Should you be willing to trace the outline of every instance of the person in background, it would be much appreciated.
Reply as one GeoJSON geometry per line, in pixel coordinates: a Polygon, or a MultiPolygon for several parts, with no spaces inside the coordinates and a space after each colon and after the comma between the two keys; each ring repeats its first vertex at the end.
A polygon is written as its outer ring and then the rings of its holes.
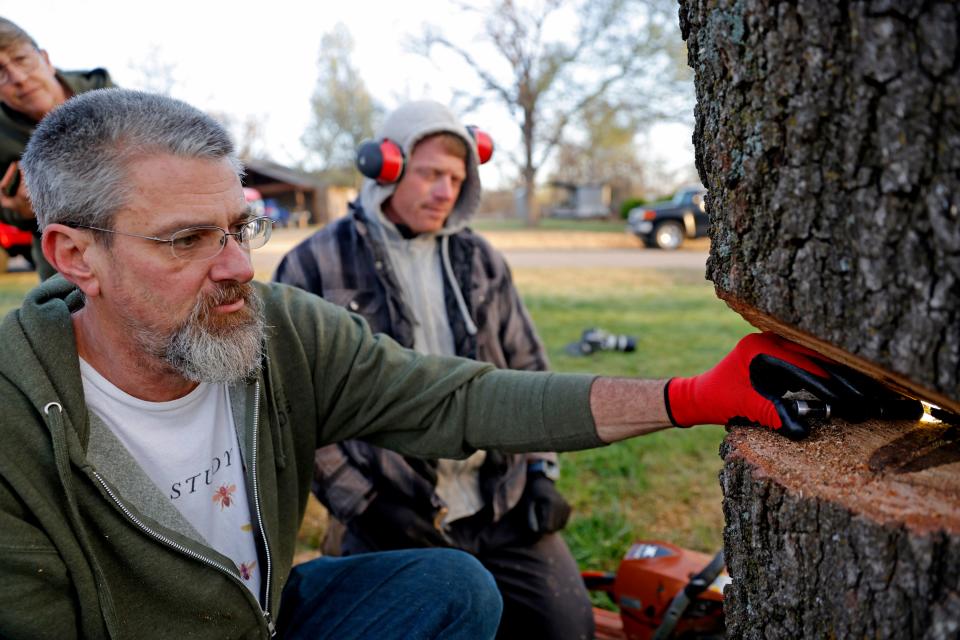
{"type": "MultiPolygon", "coordinates": [[[[500,368],[540,371],[548,369],[544,347],[520,298],[504,258],[467,225],[479,206],[481,187],[478,165],[488,151],[486,134],[466,128],[446,107],[431,100],[405,103],[388,116],[375,141],[360,147],[360,162],[379,168],[365,179],[358,200],[350,204],[348,215],[321,230],[290,251],[279,264],[274,280],[302,288],[363,316],[375,332],[385,333],[404,346],[428,354],[461,356],[488,362],[500,368]],[[384,160],[402,158],[397,180],[383,180],[384,160]]],[[[566,524],[571,509],[553,485],[559,471],[555,453],[504,454],[480,449],[464,460],[412,458],[353,439],[318,450],[314,493],[343,526],[330,528],[343,536],[339,546],[329,540],[324,550],[347,554],[418,547],[452,547],[472,553],[494,576],[505,604],[499,638],[589,639],[593,637],[592,607],[575,561],[558,531],[566,524]]]]}
{"type": "Polygon", "coordinates": [[[495,637],[503,603],[492,575],[473,556],[457,549],[416,549],[327,557],[293,566],[294,550],[313,480],[316,450],[344,440],[361,440],[416,458],[467,459],[479,450],[514,453],[587,449],[669,428],[747,420],[796,438],[807,433],[777,396],[756,385],[754,363],[816,381],[818,391],[831,379],[815,353],[770,334],[747,335],[717,366],[695,377],[651,380],[501,369],[476,360],[420,353],[372,331],[364,319],[296,287],[254,281],[250,252],[268,242],[273,223],[252,213],[244,197],[235,147],[221,125],[189,105],[167,97],[109,88],[73,97],[41,120],[21,160],[23,175],[41,230],[44,255],[59,273],[34,288],[0,325],[0,604],[0,637],[23,638],[378,638],[485,639],[495,637]]]}
{"type": "Polygon", "coordinates": [[[20,178],[18,162],[38,122],[52,110],[72,96],[86,91],[113,86],[108,73],[100,68],[88,71],[60,71],[51,64],[48,53],[39,47],[32,37],[10,20],[0,17],[0,177],[0,219],[7,224],[33,232],[32,260],[42,281],[55,272],[43,255],[34,212],[20,178]]]}

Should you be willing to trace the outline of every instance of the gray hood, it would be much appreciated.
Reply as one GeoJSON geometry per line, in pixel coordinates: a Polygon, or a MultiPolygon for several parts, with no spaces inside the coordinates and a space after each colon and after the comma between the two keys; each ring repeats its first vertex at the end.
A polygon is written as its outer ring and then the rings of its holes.
{"type": "MultiPolygon", "coordinates": [[[[447,107],[437,102],[424,100],[407,103],[392,112],[377,133],[376,139],[390,139],[402,148],[405,160],[409,160],[414,147],[423,137],[442,132],[453,133],[464,140],[469,150],[466,165],[466,176],[458,199],[444,229],[437,235],[445,235],[461,229],[478,208],[481,194],[481,186],[478,169],[479,161],[475,142],[467,130],[447,107]]],[[[381,212],[382,203],[391,196],[396,188],[395,184],[382,185],[369,178],[364,180],[361,190],[361,199],[369,217],[381,212]]]]}

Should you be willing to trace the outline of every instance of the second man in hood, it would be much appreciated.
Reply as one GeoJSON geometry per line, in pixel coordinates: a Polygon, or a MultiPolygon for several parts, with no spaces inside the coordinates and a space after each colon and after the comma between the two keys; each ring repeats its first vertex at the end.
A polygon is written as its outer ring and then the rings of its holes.
{"type": "MultiPolygon", "coordinates": [[[[366,176],[359,199],[351,204],[349,215],[322,229],[291,251],[282,261],[274,279],[308,290],[364,316],[373,329],[423,353],[462,356],[489,362],[503,369],[544,370],[548,365],[544,348],[518,295],[503,257],[465,225],[479,206],[481,188],[478,167],[488,152],[486,134],[464,126],[444,105],[429,101],[406,103],[388,116],[376,139],[359,149],[358,165],[366,176]]],[[[558,532],[565,524],[571,510],[553,485],[557,470],[555,453],[511,454],[478,451],[465,460],[416,460],[354,440],[318,450],[314,492],[345,527],[340,552],[346,554],[411,547],[453,546],[474,554],[494,575],[505,602],[499,637],[593,638],[592,609],[576,564],[558,532]]]]}

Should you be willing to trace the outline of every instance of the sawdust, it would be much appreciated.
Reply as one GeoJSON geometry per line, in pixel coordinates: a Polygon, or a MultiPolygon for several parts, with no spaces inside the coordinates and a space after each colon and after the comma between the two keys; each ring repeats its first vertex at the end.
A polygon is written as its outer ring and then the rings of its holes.
{"type": "Polygon", "coordinates": [[[835,420],[816,429],[811,437],[801,442],[793,442],[766,430],[746,428],[732,428],[727,441],[731,448],[730,456],[740,457],[753,467],[754,473],[773,479],[789,491],[803,498],[814,498],[831,502],[885,525],[901,525],[920,534],[940,530],[953,534],[960,532],[960,461],[944,462],[943,455],[936,465],[922,468],[921,460],[934,460],[939,437],[949,428],[941,423],[875,421],[853,424],[835,420]],[[919,440],[929,443],[921,449],[911,444],[919,440]]]}

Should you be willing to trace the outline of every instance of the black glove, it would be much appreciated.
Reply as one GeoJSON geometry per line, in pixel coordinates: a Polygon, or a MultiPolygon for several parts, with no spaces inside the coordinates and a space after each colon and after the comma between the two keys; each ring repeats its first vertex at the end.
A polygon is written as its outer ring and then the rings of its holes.
{"type": "Polygon", "coordinates": [[[446,547],[450,545],[443,532],[434,525],[433,514],[420,514],[409,506],[393,500],[388,496],[381,494],[374,498],[363,512],[351,520],[348,525],[350,531],[360,538],[370,550],[389,550],[409,548],[446,547]]]}
{"type": "Polygon", "coordinates": [[[565,526],[571,513],[571,506],[556,489],[553,481],[540,472],[532,472],[527,475],[526,486],[519,505],[526,515],[529,529],[533,532],[541,535],[558,531],[565,526]]]}

